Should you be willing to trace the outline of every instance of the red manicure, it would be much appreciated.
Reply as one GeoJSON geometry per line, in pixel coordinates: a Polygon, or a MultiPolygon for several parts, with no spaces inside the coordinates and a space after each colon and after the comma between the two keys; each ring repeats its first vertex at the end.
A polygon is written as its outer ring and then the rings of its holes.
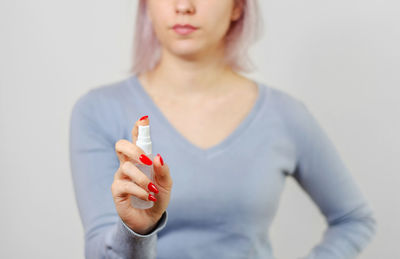
{"type": "Polygon", "coordinates": [[[155,185],[154,184],[150,182],[148,185],[148,189],[152,192],[157,193],[159,192],[155,185]]]}
{"type": "Polygon", "coordinates": [[[157,154],[160,158],[161,165],[165,165],[164,164],[163,160],[160,154],[157,154]]]}
{"type": "Polygon", "coordinates": [[[141,154],[140,158],[139,156],[140,161],[147,165],[152,165],[152,161],[144,154],[141,154]]]}
{"type": "Polygon", "coordinates": [[[141,116],[140,120],[143,120],[148,118],[148,115],[146,115],[142,117],[141,116]]]}
{"type": "Polygon", "coordinates": [[[153,196],[154,195],[149,194],[148,199],[155,202],[156,201],[158,200],[153,196]]]}

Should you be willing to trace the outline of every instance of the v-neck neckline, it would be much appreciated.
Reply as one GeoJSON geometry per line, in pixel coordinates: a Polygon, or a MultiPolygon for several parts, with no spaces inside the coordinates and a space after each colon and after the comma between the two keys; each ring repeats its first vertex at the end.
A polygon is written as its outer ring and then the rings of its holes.
{"type": "Polygon", "coordinates": [[[259,111],[265,99],[265,87],[261,85],[261,83],[255,80],[252,81],[257,85],[258,90],[258,94],[252,107],[245,117],[233,131],[221,141],[208,148],[202,148],[194,144],[181,134],[170,122],[161,110],[155,103],[152,98],[147,92],[137,77],[137,75],[133,75],[129,80],[129,88],[136,93],[140,95],[146,105],[148,106],[152,113],[164,128],[164,129],[169,131],[171,135],[175,138],[177,143],[181,143],[186,152],[191,152],[198,156],[209,157],[223,150],[232,144],[247,128],[254,119],[259,111]]]}

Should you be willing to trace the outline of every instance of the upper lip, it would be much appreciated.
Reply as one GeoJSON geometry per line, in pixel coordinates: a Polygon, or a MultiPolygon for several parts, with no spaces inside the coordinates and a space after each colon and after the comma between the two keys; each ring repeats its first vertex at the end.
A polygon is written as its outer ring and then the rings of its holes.
{"type": "Polygon", "coordinates": [[[184,27],[185,28],[196,29],[198,28],[189,24],[175,24],[173,27],[173,29],[180,28],[184,27]]]}

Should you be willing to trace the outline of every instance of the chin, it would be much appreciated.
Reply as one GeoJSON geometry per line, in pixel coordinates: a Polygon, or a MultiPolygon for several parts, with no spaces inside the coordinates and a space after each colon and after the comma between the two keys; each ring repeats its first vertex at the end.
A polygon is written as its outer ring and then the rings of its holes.
{"type": "Polygon", "coordinates": [[[175,45],[169,48],[171,52],[178,56],[190,57],[194,57],[198,55],[202,52],[202,50],[198,45],[188,41],[189,42],[182,42],[174,44],[175,45]]]}

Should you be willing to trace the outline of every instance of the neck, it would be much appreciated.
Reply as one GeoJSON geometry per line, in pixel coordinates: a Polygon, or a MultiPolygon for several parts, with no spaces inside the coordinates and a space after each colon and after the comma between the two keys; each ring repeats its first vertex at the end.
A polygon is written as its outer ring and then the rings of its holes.
{"type": "Polygon", "coordinates": [[[148,86],[150,85],[155,88],[160,92],[167,94],[199,94],[217,92],[221,91],[221,88],[228,77],[235,77],[235,72],[223,62],[222,51],[199,55],[202,58],[196,57],[186,57],[184,58],[173,55],[167,51],[163,50],[161,59],[157,66],[152,71],[148,71],[145,76],[145,80],[148,86]]]}

